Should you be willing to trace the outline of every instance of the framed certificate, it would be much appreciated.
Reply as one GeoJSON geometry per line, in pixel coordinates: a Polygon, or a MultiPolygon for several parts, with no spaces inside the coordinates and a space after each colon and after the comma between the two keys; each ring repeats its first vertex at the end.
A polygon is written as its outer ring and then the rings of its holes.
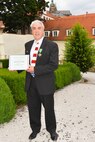
{"type": "Polygon", "coordinates": [[[29,55],[10,55],[9,58],[9,70],[26,70],[29,66],[29,55]]]}

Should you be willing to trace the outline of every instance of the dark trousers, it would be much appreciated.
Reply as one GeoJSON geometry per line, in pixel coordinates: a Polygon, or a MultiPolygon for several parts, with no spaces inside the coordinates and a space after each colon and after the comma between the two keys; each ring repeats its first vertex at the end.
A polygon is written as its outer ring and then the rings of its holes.
{"type": "Polygon", "coordinates": [[[46,128],[48,132],[53,133],[51,132],[56,131],[56,122],[54,108],[54,94],[44,95],[39,94],[36,86],[35,79],[32,79],[31,82],[30,88],[28,92],[27,93],[27,101],[29,113],[30,124],[32,131],[39,132],[41,128],[41,104],[43,104],[45,111],[45,118],[46,128]]]}

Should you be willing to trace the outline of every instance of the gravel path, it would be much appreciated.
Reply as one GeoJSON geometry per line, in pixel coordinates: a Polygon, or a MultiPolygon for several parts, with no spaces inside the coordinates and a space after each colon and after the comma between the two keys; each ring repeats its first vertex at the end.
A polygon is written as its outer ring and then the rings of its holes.
{"type": "MultiPolygon", "coordinates": [[[[59,135],[57,142],[95,142],[95,73],[90,73],[88,72],[87,74],[83,74],[83,78],[87,79],[89,81],[85,82],[81,81],[73,83],[74,84],[69,85],[62,89],[58,91],[56,91],[55,96],[55,111],[57,119],[57,131],[59,135]]],[[[27,106],[25,106],[17,111],[17,113],[14,119],[13,119],[8,123],[6,123],[2,125],[0,125],[0,142],[29,142],[28,137],[31,132],[31,130],[29,126],[28,115],[27,106]]],[[[44,116],[44,110],[42,107],[42,127],[41,131],[34,140],[31,141],[33,142],[52,142],[49,134],[45,129],[44,116]]]]}

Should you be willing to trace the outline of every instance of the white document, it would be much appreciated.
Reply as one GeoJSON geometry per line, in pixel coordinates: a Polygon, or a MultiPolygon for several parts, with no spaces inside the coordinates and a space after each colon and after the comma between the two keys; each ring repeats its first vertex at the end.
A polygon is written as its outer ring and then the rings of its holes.
{"type": "Polygon", "coordinates": [[[9,70],[24,70],[28,69],[29,65],[29,55],[10,55],[9,60],[9,70]]]}

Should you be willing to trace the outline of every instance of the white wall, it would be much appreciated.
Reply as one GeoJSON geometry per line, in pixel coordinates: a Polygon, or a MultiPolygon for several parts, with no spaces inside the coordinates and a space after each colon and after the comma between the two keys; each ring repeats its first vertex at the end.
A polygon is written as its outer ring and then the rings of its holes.
{"type": "Polygon", "coordinates": [[[24,35],[10,34],[2,34],[4,42],[4,48],[6,57],[7,56],[15,54],[24,54],[25,49],[24,44],[28,41],[33,39],[33,36],[31,35],[24,35]]]}
{"type": "MultiPolygon", "coordinates": [[[[4,34],[3,32],[2,36],[3,36],[4,45],[4,49],[6,57],[7,59],[9,55],[20,54],[24,54],[25,49],[24,44],[28,41],[33,39],[33,36],[31,35],[24,35],[10,34],[4,34]]],[[[64,45],[64,41],[54,41],[58,44],[59,50],[59,60],[62,60],[63,56],[63,50],[65,49],[64,45]]]]}
{"type": "Polygon", "coordinates": [[[5,56],[4,47],[4,43],[2,35],[2,33],[0,33],[0,59],[4,58],[5,57],[4,54],[5,56]]]}
{"type": "MultiPolygon", "coordinates": [[[[25,49],[24,44],[28,41],[32,40],[33,38],[34,37],[30,34],[31,35],[24,35],[10,34],[3,34],[5,33],[2,34],[3,38],[4,46],[4,51],[7,59],[9,55],[20,54],[24,54],[25,49]]],[[[59,50],[59,58],[60,64],[62,60],[64,55],[65,46],[65,42],[63,41],[54,41],[58,44],[59,50]]],[[[95,45],[95,42],[94,43],[95,45]]]]}
{"type": "Polygon", "coordinates": [[[59,50],[59,62],[61,63],[63,59],[64,55],[65,45],[65,41],[54,41],[58,44],[59,50]]]}

